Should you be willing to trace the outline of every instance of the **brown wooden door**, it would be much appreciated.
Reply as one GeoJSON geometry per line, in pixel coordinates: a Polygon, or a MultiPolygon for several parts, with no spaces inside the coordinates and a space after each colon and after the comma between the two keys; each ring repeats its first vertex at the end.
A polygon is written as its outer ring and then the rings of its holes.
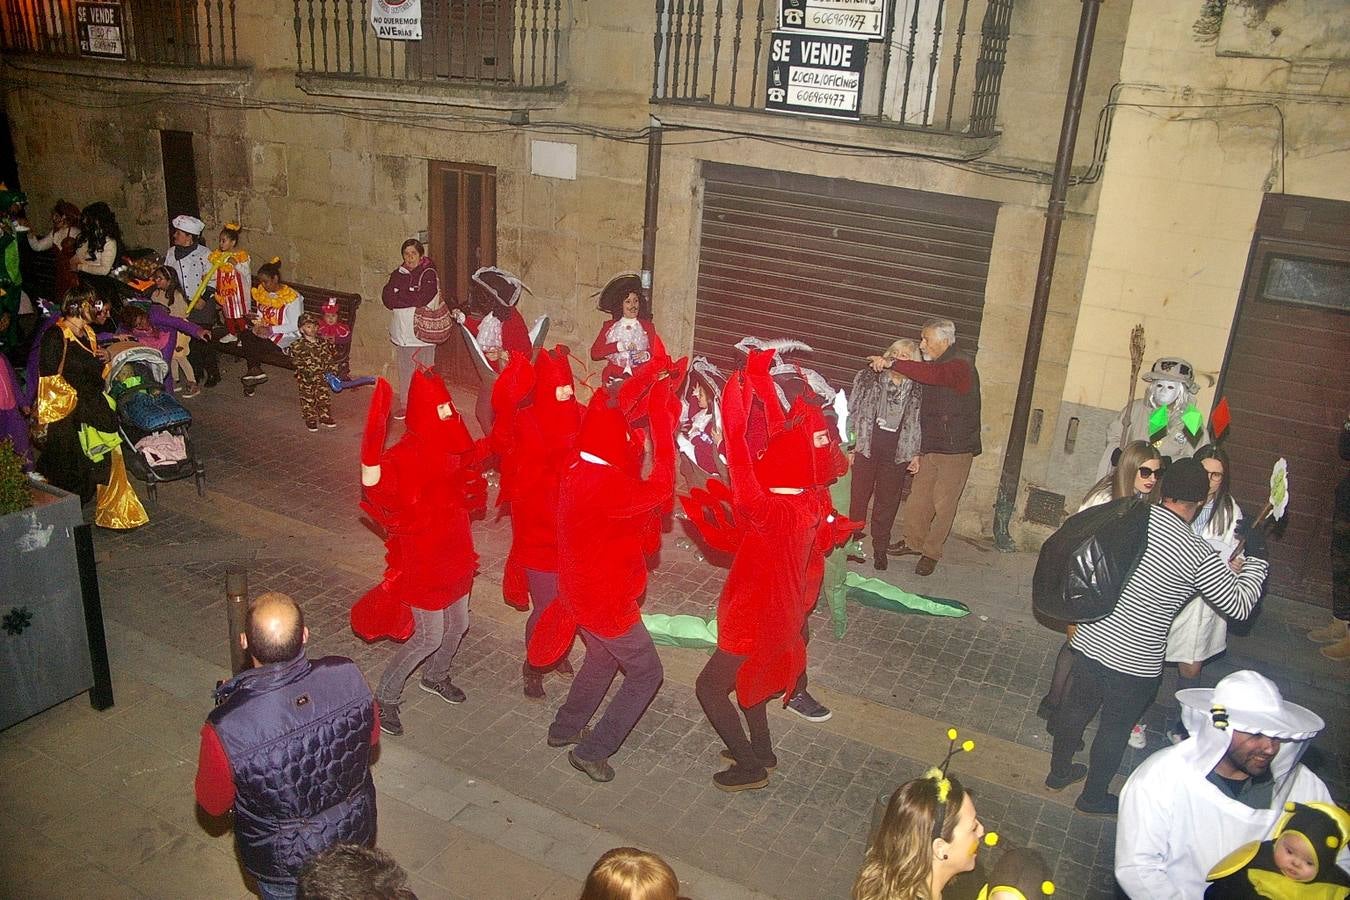
{"type": "MultiPolygon", "coordinates": [[[[430,244],[428,251],[437,265],[441,283],[442,298],[453,307],[467,305],[470,295],[472,274],[479,268],[496,264],[496,240],[495,168],[431,160],[429,164],[430,208],[430,244]]],[[[452,379],[473,383],[478,378],[461,340],[452,338],[437,348],[437,367],[452,379]]]]}
{"type": "Polygon", "coordinates": [[[1286,518],[1270,542],[1271,592],[1321,605],[1329,605],[1331,517],[1335,487],[1347,470],[1338,455],[1338,441],[1350,404],[1350,203],[1281,195],[1267,195],[1262,208],[1217,397],[1228,397],[1233,422],[1222,441],[1233,463],[1233,493],[1249,517],[1257,513],[1267,497],[1270,469],[1279,456],[1288,459],[1290,498],[1286,518]]]}
{"type": "Polygon", "coordinates": [[[801,339],[814,348],[801,362],[819,370],[833,385],[848,387],[866,355],[881,353],[897,337],[917,338],[924,320],[947,317],[956,323],[959,346],[972,352],[977,349],[997,203],[863,183],[717,164],[705,164],[694,352],[722,365],[738,366],[741,358],[732,346],[744,336],[801,339]]]}

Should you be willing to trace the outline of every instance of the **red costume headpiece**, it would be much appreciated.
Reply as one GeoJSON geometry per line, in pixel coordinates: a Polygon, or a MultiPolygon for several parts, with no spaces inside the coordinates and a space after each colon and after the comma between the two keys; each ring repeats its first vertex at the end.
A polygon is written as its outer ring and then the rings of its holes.
{"type": "Polygon", "coordinates": [[[553,351],[541,350],[535,360],[534,404],[537,420],[547,439],[567,446],[575,440],[581,426],[582,410],[575,398],[575,386],[566,345],[558,344],[553,351]]]}
{"type": "Polygon", "coordinates": [[[643,441],[630,428],[627,418],[614,402],[606,388],[595,390],[582,421],[578,441],[578,450],[599,459],[636,478],[640,475],[643,441]]]}
{"type": "Polygon", "coordinates": [[[453,403],[449,391],[441,377],[428,369],[418,369],[412,376],[408,393],[406,425],[410,432],[450,453],[465,454],[473,449],[474,441],[453,403]]]}
{"type": "Polygon", "coordinates": [[[819,408],[798,397],[782,422],[770,431],[766,447],[754,461],[756,476],[765,487],[808,488],[827,484],[839,474],[836,457],[838,449],[828,440],[829,426],[819,408]],[[823,446],[816,446],[817,436],[824,434],[823,446]]]}

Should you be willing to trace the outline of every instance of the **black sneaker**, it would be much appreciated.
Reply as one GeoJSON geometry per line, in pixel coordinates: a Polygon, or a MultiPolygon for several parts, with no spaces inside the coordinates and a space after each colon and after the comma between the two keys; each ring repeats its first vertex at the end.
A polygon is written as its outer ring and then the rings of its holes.
{"type": "Polygon", "coordinates": [[[306,420],[305,424],[308,431],[313,432],[318,432],[319,429],[317,421],[310,419],[312,420],[306,420]]]}
{"type": "Polygon", "coordinates": [[[769,782],[768,771],[763,767],[746,768],[739,764],[734,765],[713,775],[714,786],[723,792],[735,792],[760,789],[767,786],[769,782]]]}
{"type": "Polygon", "coordinates": [[[1068,772],[1062,776],[1057,776],[1053,771],[1045,778],[1045,786],[1051,790],[1058,791],[1083,779],[1087,773],[1087,766],[1080,763],[1073,763],[1069,768],[1068,772]]]}
{"type": "Polygon", "coordinates": [[[525,662],[522,669],[523,685],[523,693],[526,698],[534,700],[544,700],[546,695],[542,685],[542,672],[525,662]]]}
{"type": "MultiPolygon", "coordinates": [[[[776,755],[771,752],[766,755],[755,753],[756,760],[767,772],[771,773],[776,770],[777,762],[776,755]]],[[[736,759],[729,749],[723,749],[720,754],[722,759],[734,765],[736,764],[736,759]]]]}
{"type": "Polygon", "coordinates": [[[1118,814],[1119,799],[1117,795],[1108,793],[1099,798],[1090,798],[1080,795],[1074,805],[1076,810],[1089,815],[1114,816],[1118,814]]]}
{"type": "Polygon", "coordinates": [[[832,716],[831,710],[820,703],[806,691],[804,690],[794,695],[787,705],[789,710],[806,720],[819,723],[829,720],[832,716]]]}
{"type": "Polygon", "coordinates": [[[451,704],[461,704],[467,699],[465,693],[451,682],[448,677],[439,682],[430,682],[424,677],[419,680],[419,689],[437,696],[451,704]]]}
{"type": "Polygon", "coordinates": [[[614,777],[614,770],[605,760],[593,761],[585,760],[577,756],[575,751],[569,751],[568,760],[572,767],[585,774],[593,781],[603,783],[611,781],[614,777]]]}
{"type": "Polygon", "coordinates": [[[240,377],[245,384],[258,384],[265,383],[268,379],[268,375],[264,372],[259,372],[255,373],[248,373],[240,377]]]}
{"type": "Polygon", "coordinates": [[[384,733],[394,736],[401,736],[404,732],[399,713],[399,704],[382,704],[380,706],[380,730],[384,733]]]}

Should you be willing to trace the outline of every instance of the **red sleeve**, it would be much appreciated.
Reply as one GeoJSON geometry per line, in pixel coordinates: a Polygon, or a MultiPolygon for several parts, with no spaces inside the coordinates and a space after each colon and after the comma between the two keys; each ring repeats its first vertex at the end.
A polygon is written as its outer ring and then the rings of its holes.
{"type": "Polygon", "coordinates": [[[466,315],[464,320],[463,325],[474,337],[477,337],[481,319],[466,315]]]}
{"type": "Polygon", "coordinates": [[[893,360],[889,368],[921,384],[944,386],[949,387],[962,395],[971,389],[972,383],[970,366],[965,360],[957,358],[944,362],[893,360]]]}
{"type": "Polygon", "coordinates": [[[380,734],[380,710],[378,701],[372,701],[373,705],[373,724],[371,738],[371,747],[378,746],[380,734]]]}
{"type": "Polygon", "coordinates": [[[503,325],[503,349],[528,354],[532,353],[533,347],[525,320],[518,310],[514,310],[503,325]]]}
{"type": "Polygon", "coordinates": [[[218,736],[210,724],[206,723],[202,726],[198,766],[195,782],[195,793],[198,804],[210,815],[219,816],[230,810],[234,803],[235,791],[230,763],[218,736]]]}
{"type": "Polygon", "coordinates": [[[606,360],[610,354],[617,352],[617,342],[606,342],[606,337],[615,320],[610,320],[602,325],[592,345],[591,352],[591,359],[597,361],[606,360]]]}

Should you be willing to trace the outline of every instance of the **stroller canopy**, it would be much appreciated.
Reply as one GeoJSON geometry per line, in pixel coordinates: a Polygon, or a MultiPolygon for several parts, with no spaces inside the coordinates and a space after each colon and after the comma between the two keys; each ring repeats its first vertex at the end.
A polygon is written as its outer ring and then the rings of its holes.
{"type": "Polygon", "coordinates": [[[132,363],[140,363],[148,368],[154,381],[162,386],[169,373],[169,366],[159,351],[153,348],[144,346],[135,346],[123,350],[115,354],[109,362],[105,384],[110,391],[116,384],[131,374],[127,369],[132,363]]]}

